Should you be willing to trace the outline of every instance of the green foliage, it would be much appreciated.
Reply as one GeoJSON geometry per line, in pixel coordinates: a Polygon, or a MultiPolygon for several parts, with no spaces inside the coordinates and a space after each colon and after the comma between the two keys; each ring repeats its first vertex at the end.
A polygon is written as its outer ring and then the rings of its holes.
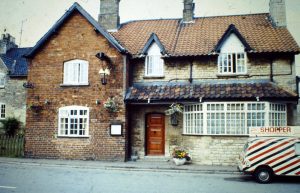
{"type": "Polygon", "coordinates": [[[108,101],[105,101],[103,105],[104,105],[104,109],[105,108],[110,112],[118,112],[118,105],[116,103],[114,98],[112,97],[111,97],[106,100],[108,101]]]}
{"type": "Polygon", "coordinates": [[[187,151],[181,148],[174,148],[173,151],[172,155],[174,159],[175,158],[180,158],[178,159],[186,158],[187,161],[191,161],[189,160],[191,159],[187,151]]]}
{"type": "Polygon", "coordinates": [[[166,115],[171,115],[177,113],[183,113],[183,106],[177,103],[173,103],[169,108],[169,109],[165,111],[166,115]]]}
{"type": "Polygon", "coordinates": [[[2,120],[0,120],[1,124],[0,128],[5,131],[5,134],[10,136],[14,136],[20,131],[21,131],[22,126],[21,122],[17,119],[12,117],[13,118],[9,118],[2,120]]]}

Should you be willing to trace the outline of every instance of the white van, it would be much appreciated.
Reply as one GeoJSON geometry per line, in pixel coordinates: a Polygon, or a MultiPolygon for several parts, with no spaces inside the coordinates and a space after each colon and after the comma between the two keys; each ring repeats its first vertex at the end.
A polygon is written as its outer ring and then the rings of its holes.
{"type": "Polygon", "coordinates": [[[297,129],[297,133],[299,128],[285,127],[264,127],[260,128],[251,128],[250,135],[255,136],[256,137],[250,137],[244,147],[243,151],[242,151],[238,160],[238,170],[246,174],[250,174],[254,176],[257,182],[262,183],[269,183],[274,175],[287,176],[300,176],[300,139],[296,135],[295,129],[297,129]]]}

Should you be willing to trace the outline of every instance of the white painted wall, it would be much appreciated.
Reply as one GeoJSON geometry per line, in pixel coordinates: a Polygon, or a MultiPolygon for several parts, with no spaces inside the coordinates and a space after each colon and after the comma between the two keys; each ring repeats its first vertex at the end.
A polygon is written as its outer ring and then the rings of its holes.
{"type": "Polygon", "coordinates": [[[224,43],[221,49],[221,53],[225,53],[240,52],[244,52],[245,48],[241,41],[238,38],[235,34],[231,34],[224,43]]]}

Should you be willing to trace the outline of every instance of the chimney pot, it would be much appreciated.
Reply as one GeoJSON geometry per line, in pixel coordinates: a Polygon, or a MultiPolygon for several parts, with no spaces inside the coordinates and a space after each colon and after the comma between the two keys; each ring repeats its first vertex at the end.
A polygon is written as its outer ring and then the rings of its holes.
{"type": "Polygon", "coordinates": [[[2,37],[0,41],[0,54],[6,54],[7,51],[12,48],[16,48],[18,46],[15,43],[15,38],[9,34],[7,32],[6,34],[2,34],[2,37]]]}

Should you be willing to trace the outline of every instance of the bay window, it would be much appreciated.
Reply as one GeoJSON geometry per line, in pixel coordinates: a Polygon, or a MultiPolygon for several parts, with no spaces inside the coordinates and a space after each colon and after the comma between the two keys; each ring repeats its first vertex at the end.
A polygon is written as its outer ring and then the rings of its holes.
{"type": "Polygon", "coordinates": [[[286,111],[286,104],[281,104],[265,102],[246,102],[242,103],[236,102],[212,102],[210,103],[205,103],[186,105],[184,107],[183,120],[183,134],[200,135],[249,135],[249,127],[270,126],[284,126],[287,124],[286,111]]]}
{"type": "Polygon", "coordinates": [[[63,107],[59,109],[59,122],[58,129],[59,127],[58,135],[61,136],[68,136],[73,137],[88,136],[89,118],[89,109],[88,107],[78,106],[66,106],[68,107],[63,107]]]}

